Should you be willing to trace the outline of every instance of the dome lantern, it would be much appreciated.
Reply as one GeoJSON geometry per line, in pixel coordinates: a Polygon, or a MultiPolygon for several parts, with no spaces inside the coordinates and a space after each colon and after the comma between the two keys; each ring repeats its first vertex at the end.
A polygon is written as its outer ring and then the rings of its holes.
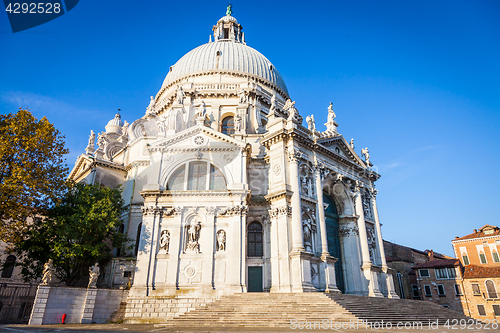
{"type": "Polygon", "coordinates": [[[230,3],[227,8],[226,14],[227,15],[218,20],[217,25],[213,26],[214,40],[217,41],[230,41],[239,43],[246,44],[244,40],[244,33],[242,32],[243,28],[238,22],[232,15],[232,6],[230,3]]]}

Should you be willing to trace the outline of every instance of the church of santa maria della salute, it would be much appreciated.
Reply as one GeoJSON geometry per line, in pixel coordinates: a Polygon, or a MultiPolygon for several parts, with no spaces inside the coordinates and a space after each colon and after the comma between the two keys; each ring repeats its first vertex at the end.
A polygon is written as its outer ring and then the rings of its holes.
{"type": "MultiPolygon", "coordinates": [[[[159,91],[151,100],[143,116],[128,124],[118,113],[105,127],[105,132],[91,134],[85,153],[79,156],[69,176],[73,181],[114,187],[121,184],[127,209],[123,231],[133,240],[131,250],[115,250],[113,263],[131,266],[129,300],[159,297],[178,297],[207,298],[249,292],[281,293],[325,292],[391,298],[398,298],[385,258],[374,183],[381,176],[372,170],[367,149],[362,150],[362,159],[354,150],[353,141],[349,142],[338,132],[332,103],[328,108],[325,132],[316,130],[314,115],[301,117],[277,68],[263,55],[246,44],[242,27],[228,8],[227,15],[218,20],[208,43],[193,49],[172,65],[159,91]]],[[[116,280],[113,269],[103,268],[108,279],[116,280]]]]}

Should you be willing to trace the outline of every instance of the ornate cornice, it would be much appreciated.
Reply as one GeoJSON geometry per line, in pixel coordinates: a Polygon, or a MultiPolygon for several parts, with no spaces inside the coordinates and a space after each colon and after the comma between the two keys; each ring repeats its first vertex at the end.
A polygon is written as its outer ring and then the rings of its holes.
{"type": "Polygon", "coordinates": [[[280,191],[276,192],[274,192],[269,194],[264,197],[268,202],[272,202],[277,200],[285,198],[288,200],[292,197],[293,193],[291,190],[288,189],[280,191]]]}
{"type": "Polygon", "coordinates": [[[240,190],[218,191],[181,191],[159,190],[146,190],[139,193],[145,198],[150,197],[194,197],[198,196],[209,197],[235,197],[233,196],[246,197],[250,192],[246,190],[240,190]]]}
{"type": "MultiPolygon", "coordinates": [[[[160,106],[158,111],[160,112],[169,107],[172,103],[174,95],[166,96],[161,100],[158,99],[172,87],[175,87],[187,79],[207,75],[225,75],[223,74],[239,77],[241,77],[266,86],[276,91],[285,100],[289,98],[288,94],[281,89],[280,87],[268,80],[260,76],[244,72],[234,70],[222,69],[217,70],[211,69],[213,70],[207,70],[190,73],[182,76],[176,79],[160,89],[156,96],[157,96],[157,101],[160,106]]],[[[234,93],[237,97],[237,90],[239,88],[230,89],[232,84],[221,84],[223,89],[218,89],[218,87],[213,87],[213,89],[192,89],[198,94],[205,94],[219,90],[234,91],[234,93]]]]}
{"type": "Polygon", "coordinates": [[[269,210],[269,214],[270,218],[277,218],[281,216],[286,216],[291,217],[292,215],[292,208],[289,206],[283,206],[279,207],[273,207],[269,210]]]}
{"type": "Polygon", "coordinates": [[[150,160],[144,160],[140,161],[135,161],[130,163],[125,166],[125,170],[128,172],[129,171],[135,167],[146,166],[146,167],[150,165],[150,160]]]}

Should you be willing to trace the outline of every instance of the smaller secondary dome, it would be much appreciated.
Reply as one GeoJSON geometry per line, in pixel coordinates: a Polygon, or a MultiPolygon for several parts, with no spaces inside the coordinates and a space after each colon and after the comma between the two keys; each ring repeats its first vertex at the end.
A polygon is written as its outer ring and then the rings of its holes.
{"type": "Polygon", "coordinates": [[[124,123],[121,120],[121,115],[118,113],[117,113],[114,118],[109,121],[107,125],[111,125],[118,126],[122,127],[124,123]]]}
{"type": "Polygon", "coordinates": [[[121,134],[122,132],[122,126],[125,124],[121,121],[121,117],[119,113],[117,113],[113,119],[111,119],[105,127],[106,131],[106,133],[114,133],[121,134]]]}

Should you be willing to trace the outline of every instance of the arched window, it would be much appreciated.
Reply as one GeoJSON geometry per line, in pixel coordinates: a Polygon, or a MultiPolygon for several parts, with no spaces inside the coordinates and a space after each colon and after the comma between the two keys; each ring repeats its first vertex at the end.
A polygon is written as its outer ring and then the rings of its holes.
{"type": "Polygon", "coordinates": [[[225,178],[220,170],[209,162],[201,161],[197,161],[184,164],[174,171],[167,182],[166,190],[175,190],[180,191],[185,190],[204,191],[202,190],[224,191],[227,189],[225,178]]]}
{"type": "Polygon", "coordinates": [[[4,278],[11,278],[12,276],[16,260],[16,257],[13,255],[9,255],[6,259],[5,263],[4,263],[1,277],[4,278]]]}
{"type": "Polygon", "coordinates": [[[235,133],[234,121],[234,117],[230,116],[226,117],[222,120],[222,133],[227,135],[231,135],[235,133]]]}
{"type": "Polygon", "coordinates": [[[497,251],[494,250],[492,253],[493,260],[495,263],[499,263],[500,261],[500,259],[497,251]]]}
{"type": "Polygon", "coordinates": [[[487,280],[485,283],[489,299],[495,299],[497,298],[497,294],[494,282],[491,280],[487,280]]]}
{"type": "Polygon", "coordinates": [[[253,222],[248,225],[247,240],[247,257],[263,257],[263,240],[262,225],[258,222],[253,222]]]}
{"type": "Polygon", "coordinates": [[[137,230],[136,238],[135,251],[135,256],[139,255],[138,254],[140,238],[141,236],[142,223],[143,222],[139,223],[137,230]]]}

